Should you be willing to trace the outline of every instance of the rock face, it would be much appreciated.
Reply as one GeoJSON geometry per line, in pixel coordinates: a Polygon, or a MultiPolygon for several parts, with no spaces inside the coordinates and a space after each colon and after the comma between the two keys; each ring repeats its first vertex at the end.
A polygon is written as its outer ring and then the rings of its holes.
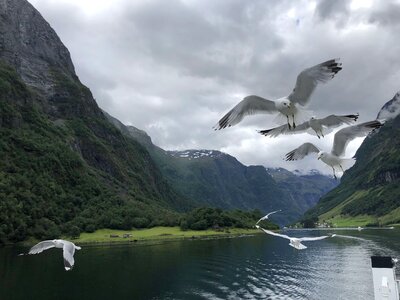
{"type": "Polygon", "coordinates": [[[5,61],[10,65],[14,66],[17,72],[28,86],[32,86],[49,95],[54,94],[54,79],[51,73],[52,68],[57,68],[57,70],[72,79],[75,75],[74,67],[68,50],[63,44],[55,32],[46,21],[42,18],[40,14],[31,4],[24,0],[0,0],[0,58],[5,61]]]}
{"type": "Polygon", "coordinates": [[[335,180],[320,174],[296,175],[284,169],[267,170],[261,166],[246,166],[240,163],[236,158],[216,150],[200,150],[166,151],[156,146],[151,142],[151,138],[143,131],[131,126],[126,126],[116,119],[107,114],[110,121],[126,135],[134,138],[140,143],[146,147],[169,182],[177,191],[200,204],[227,209],[259,209],[265,212],[280,209],[284,210],[285,214],[276,214],[273,219],[281,225],[285,225],[298,219],[306,210],[315,205],[321,196],[337,185],[335,180]]]}
{"type": "MultiPolygon", "coordinates": [[[[314,217],[323,215],[323,220],[327,217],[333,217],[339,214],[353,216],[363,215],[367,214],[376,217],[381,224],[386,224],[400,222],[400,116],[398,115],[393,118],[388,118],[383,127],[366,138],[359,149],[356,154],[357,161],[353,167],[346,171],[339,186],[330,192],[320,200],[317,206],[308,211],[306,215],[314,217]]],[[[388,112],[398,98],[397,94],[394,98],[384,105],[379,115],[388,112]]]]}
{"type": "Polygon", "coordinates": [[[188,200],[173,190],[164,178],[147,150],[133,139],[125,136],[109,122],[97,105],[89,89],[82,85],[75,73],[69,53],[54,31],[36,10],[25,0],[0,0],[0,155],[2,159],[0,165],[0,243],[22,240],[31,235],[39,239],[56,237],[69,232],[92,231],[98,228],[125,228],[161,225],[177,225],[180,217],[175,213],[193,207],[188,200]]]}
{"type": "Polygon", "coordinates": [[[68,117],[79,114],[90,114],[99,115],[100,111],[89,90],[80,84],[79,80],[75,73],[68,49],[64,46],[55,32],[34,7],[25,0],[0,0],[0,59],[9,65],[13,66],[24,82],[40,94],[44,103],[46,112],[54,118],[68,117]],[[72,106],[69,102],[71,97],[80,99],[72,106]]]}
{"type": "Polygon", "coordinates": [[[400,91],[398,92],[397,92],[395,96],[383,106],[377,116],[378,121],[379,120],[388,120],[392,119],[396,117],[400,114],[400,91]]]}

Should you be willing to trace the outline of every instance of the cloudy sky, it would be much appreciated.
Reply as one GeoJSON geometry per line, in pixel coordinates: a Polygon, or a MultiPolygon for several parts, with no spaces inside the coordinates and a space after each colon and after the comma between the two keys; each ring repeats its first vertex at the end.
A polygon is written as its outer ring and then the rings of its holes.
{"type": "MultiPolygon", "coordinates": [[[[329,174],[331,170],[313,157],[297,162],[284,162],[284,154],[308,140],[327,150],[331,149],[333,134],[321,141],[312,136],[302,135],[270,139],[259,135],[256,130],[276,126],[271,115],[252,116],[233,128],[215,132],[211,128],[223,115],[246,95],[255,94],[272,100],[286,96],[292,91],[296,77],[301,70],[332,58],[340,57],[344,69],[330,82],[317,88],[308,107],[318,117],[334,114],[360,113],[360,122],[374,119],[382,105],[400,91],[400,1],[355,0],[351,1],[306,1],[184,0],[29,0],[54,28],[71,53],[78,76],[92,91],[100,107],[126,124],[135,126],[148,132],[154,143],[166,149],[216,149],[229,153],[245,164],[260,164],[270,167],[281,167],[306,171],[314,168],[329,174]]],[[[353,155],[362,140],[358,139],[348,147],[347,156],[353,155]]]]}

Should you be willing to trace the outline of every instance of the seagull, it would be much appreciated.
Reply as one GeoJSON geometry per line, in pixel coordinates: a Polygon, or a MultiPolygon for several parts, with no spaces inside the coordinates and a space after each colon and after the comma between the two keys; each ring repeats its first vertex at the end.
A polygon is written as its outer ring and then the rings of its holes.
{"type": "Polygon", "coordinates": [[[56,248],[62,248],[63,250],[64,266],[66,271],[68,271],[72,269],[74,265],[74,258],[73,256],[75,252],[75,250],[81,250],[81,247],[77,246],[73,243],[69,241],[59,239],[55,239],[53,240],[47,240],[40,242],[31,248],[28,254],[32,255],[33,254],[38,254],[44,251],[45,250],[55,247],[56,248]]]}
{"type": "Polygon", "coordinates": [[[324,83],[335,77],[334,76],[342,69],[341,63],[337,63],[339,59],[332,59],[304,70],[297,76],[296,84],[292,92],[289,96],[278,99],[274,101],[270,100],[254,95],[247,96],[225,115],[213,128],[218,130],[238,124],[245,116],[257,114],[270,114],[279,113],[280,116],[286,117],[287,122],[289,129],[296,128],[295,118],[299,119],[300,115],[306,112],[302,107],[308,103],[311,95],[319,83],[324,83]],[[290,116],[292,120],[290,123],[290,116]]]}
{"type": "MultiPolygon", "coordinates": [[[[307,248],[306,246],[301,243],[301,242],[310,241],[315,241],[324,239],[330,237],[330,236],[308,237],[296,238],[287,236],[287,235],[280,234],[264,229],[261,227],[257,225],[256,224],[256,228],[260,229],[266,233],[271,235],[280,237],[285,238],[290,240],[289,246],[293,247],[298,250],[302,250],[307,248]]],[[[332,235],[331,237],[333,237],[336,235],[332,235]]]]}
{"type": "Polygon", "coordinates": [[[335,128],[345,124],[350,125],[356,121],[357,121],[359,114],[352,115],[344,115],[340,116],[336,115],[330,115],[324,118],[320,119],[313,117],[309,120],[297,126],[291,130],[287,124],[277,127],[270,129],[258,131],[261,135],[272,137],[276,137],[282,134],[295,134],[300,133],[307,132],[311,134],[316,134],[318,138],[323,137],[330,132],[335,128]]]}
{"type": "Polygon", "coordinates": [[[260,221],[268,219],[269,215],[282,211],[280,210],[276,210],[278,211],[274,211],[269,213],[263,217],[258,220],[256,224],[257,225],[260,221]]]}
{"type": "Polygon", "coordinates": [[[348,159],[342,158],[345,152],[346,147],[348,143],[357,137],[361,137],[365,136],[375,129],[379,128],[384,124],[376,120],[375,120],[344,128],[335,133],[333,145],[332,149],[330,153],[322,151],[312,143],[306,143],[286,154],[286,161],[292,161],[302,159],[306,156],[312,153],[318,153],[318,160],[320,160],[329,166],[332,167],[334,178],[337,179],[334,169],[339,167],[344,172],[343,166],[349,167],[348,163],[355,161],[352,159],[348,159]]]}

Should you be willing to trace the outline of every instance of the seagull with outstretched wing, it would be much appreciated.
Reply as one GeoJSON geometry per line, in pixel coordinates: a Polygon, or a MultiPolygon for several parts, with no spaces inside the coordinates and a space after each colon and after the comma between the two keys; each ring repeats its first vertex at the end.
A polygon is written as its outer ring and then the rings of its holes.
{"type": "Polygon", "coordinates": [[[260,221],[268,219],[268,218],[270,215],[281,211],[282,210],[276,210],[278,211],[274,211],[269,213],[263,217],[258,220],[256,224],[257,225],[260,221]]]}
{"type": "Polygon", "coordinates": [[[330,153],[322,151],[312,143],[305,143],[286,154],[286,161],[292,161],[302,159],[306,156],[314,153],[318,155],[317,158],[332,168],[334,177],[336,180],[335,168],[340,169],[343,173],[345,168],[352,165],[348,163],[354,163],[354,159],[348,159],[341,157],[345,154],[345,150],[349,142],[358,137],[363,137],[367,135],[372,131],[379,128],[384,124],[376,120],[346,127],[335,133],[333,145],[332,149],[330,153]]]}
{"type": "Polygon", "coordinates": [[[38,254],[44,251],[45,250],[52,248],[61,248],[63,249],[63,253],[64,265],[66,271],[68,271],[72,269],[74,265],[74,256],[75,250],[79,250],[82,248],[78,246],[77,246],[73,243],[69,241],[58,239],[54,239],[56,240],[48,240],[40,242],[31,248],[28,254],[32,255],[33,254],[38,254]]]}
{"type": "Polygon", "coordinates": [[[353,115],[345,115],[341,116],[335,115],[330,115],[324,118],[320,119],[313,117],[309,120],[297,126],[291,130],[287,124],[270,129],[264,130],[260,130],[259,133],[265,136],[270,137],[276,137],[280,135],[284,135],[302,133],[307,133],[317,135],[318,138],[323,137],[327,134],[331,132],[333,129],[345,124],[350,125],[355,122],[358,118],[358,113],[353,115]]]}
{"type": "MultiPolygon", "coordinates": [[[[286,235],[282,234],[279,234],[272,231],[267,230],[257,225],[256,224],[256,228],[258,228],[265,232],[267,234],[283,238],[290,240],[289,244],[290,246],[296,248],[294,249],[302,250],[307,248],[306,246],[302,244],[302,242],[313,241],[321,240],[330,237],[330,236],[326,236],[312,237],[304,237],[300,238],[290,237],[286,235]]],[[[333,237],[336,235],[332,235],[331,237],[333,237]]]]}
{"type": "Polygon", "coordinates": [[[256,114],[278,114],[286,118],[289,129],[296,128],[296,120],[299,121],[300,116],[305,114],[305,111],[302,107],[308,103],[312,94],[319,83],[325,83],[331,79],[342,69],[341,64],[337,61],[340,59],[332,59],[304,70],[297,76],[297,80],[294,88],[292,92],[289,96],[278,99],[274,101],[253,95],[246,97],[227,113],[213,128],[218,130],[233,126],[242,121],[244,117],[256,114]]]}

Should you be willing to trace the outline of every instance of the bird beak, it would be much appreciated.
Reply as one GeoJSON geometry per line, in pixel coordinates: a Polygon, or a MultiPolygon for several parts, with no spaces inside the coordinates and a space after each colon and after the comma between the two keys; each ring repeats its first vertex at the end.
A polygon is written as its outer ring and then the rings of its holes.
{"type": "Polygon", "coordinates": [[[316,158],[319,160],[320,160],[321,157],[316,158]]]}

